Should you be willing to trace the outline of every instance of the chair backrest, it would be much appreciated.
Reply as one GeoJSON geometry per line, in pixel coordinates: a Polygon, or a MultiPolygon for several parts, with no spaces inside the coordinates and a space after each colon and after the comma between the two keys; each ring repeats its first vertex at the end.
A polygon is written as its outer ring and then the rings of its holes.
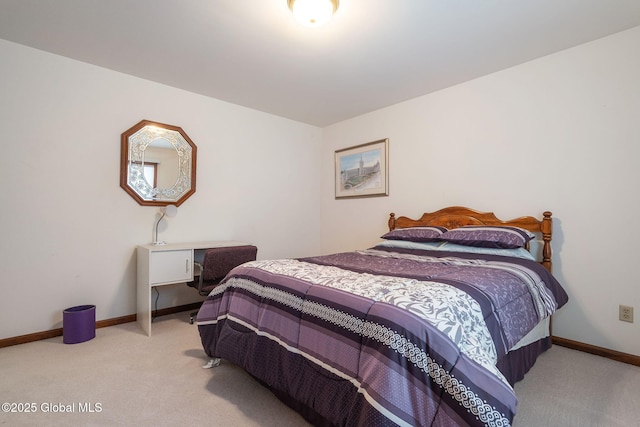
{"type": "Polygon", "coordinates": [[[228,273],[236,267],[250,261],[256,260],[257,254],[257,247],[252,245],[247,245],[243,246],[239,246],[215,248],[205,250],[202,264],[194,263],[194,276],[198,276],[198,280],[194,284],[198,291],[202,295],[206,295],[226,277],[228,273]],[[197,270],[201,274],[196,274],[197,270]]]}

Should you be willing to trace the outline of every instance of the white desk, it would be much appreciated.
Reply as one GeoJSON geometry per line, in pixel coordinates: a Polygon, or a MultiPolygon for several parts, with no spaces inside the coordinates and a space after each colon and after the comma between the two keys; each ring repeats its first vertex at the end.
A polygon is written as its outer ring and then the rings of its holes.
{"type": "Polygon", "coordinates": [[[194,279],[193,265],[194,261],[194,250],[224,247],[251,245],[247,243],[234,241],[206,241],[202,242],[181,243],[160,245],[142,245],[137,247],[137,321],[148,336],[151,336],[152,304],[152,287],[189,282],[194,279]]]}

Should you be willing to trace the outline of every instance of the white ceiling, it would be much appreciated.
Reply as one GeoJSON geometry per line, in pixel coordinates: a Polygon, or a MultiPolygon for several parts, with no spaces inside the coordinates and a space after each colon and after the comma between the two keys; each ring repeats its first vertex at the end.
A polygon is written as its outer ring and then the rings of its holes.
{"type": "Polygon", "coordinates": [[[636,26],[640,25],[640,0],[340,0],[340,7],[330,24],[318,29],[309,29],[295,22],[284,0],[0,0],[0,38],[190,91],[318,126],[325,126],[506,68],[636,26]]]}

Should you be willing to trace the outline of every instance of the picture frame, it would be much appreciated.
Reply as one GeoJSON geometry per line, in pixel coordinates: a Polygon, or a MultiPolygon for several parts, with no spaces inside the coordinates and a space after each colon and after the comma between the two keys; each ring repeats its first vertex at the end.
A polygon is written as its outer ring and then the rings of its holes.
{"type": "Polygon", "coordinates": [[[388,196],[389,181],[388,166],[389,139],[385,138],[371,142],[342,149],[335,151],[335,199],[366,197],[388,196]]]}

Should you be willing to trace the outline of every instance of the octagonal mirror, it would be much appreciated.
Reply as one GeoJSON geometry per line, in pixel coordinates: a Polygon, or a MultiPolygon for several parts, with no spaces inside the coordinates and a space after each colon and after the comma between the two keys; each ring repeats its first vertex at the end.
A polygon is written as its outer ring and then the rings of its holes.
{"type": "Polygon", "coordinates": [[[160,206],[165,206],[170,204],[178,206],[191,196],[196,190],[196,146],[180,127],[144,120],[122,133],[121,139],[121,162],[120,185],[129,194],[141,205],[160,206]]]}

